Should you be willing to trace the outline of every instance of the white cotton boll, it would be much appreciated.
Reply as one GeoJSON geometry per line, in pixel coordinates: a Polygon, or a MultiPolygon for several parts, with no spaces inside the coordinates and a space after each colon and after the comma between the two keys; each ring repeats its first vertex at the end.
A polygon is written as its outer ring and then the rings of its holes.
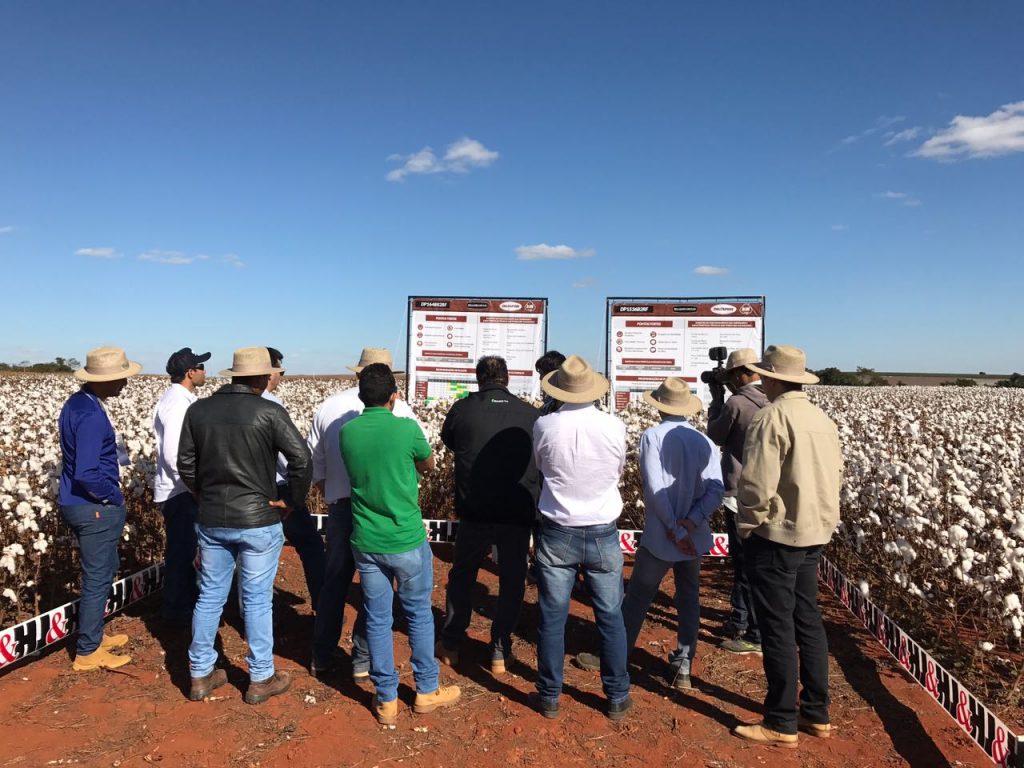
{"type": "Polygon", "coordinates": [[[870,591],[870,587],[867,581],[861,580],[858,585],[860,591],[865,597],[869,596],[870,591]]]}
{"type": "Polygon", "coordinates": [[[1015,612],[1020,612],[1021,606],[1020,597],[1015,593],[1009,593],[1004,599],[1004,614],[1007,614],[1015,612]]]}
{"type": "Polygon", "coordinates": [[[985,652],[991,652],[995,647],[993,643],[986,641],[982,641],[984,642],[980,642],[978,647],[985,652]]]}
{"type": "Polygon", "coordinates": [[[18,602],[18,598],[16,593],[10,588],[3,589],[3,597],[7,598],[10,601],[16,603],[18,602]]]}

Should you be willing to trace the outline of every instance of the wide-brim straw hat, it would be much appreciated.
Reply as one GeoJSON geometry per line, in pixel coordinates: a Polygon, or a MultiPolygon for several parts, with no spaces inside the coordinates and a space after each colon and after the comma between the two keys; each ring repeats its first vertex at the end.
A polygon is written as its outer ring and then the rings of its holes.
{"type": "Polygon", "coordinates": [[[117,347],[101,347],[88,351],[86,358],[86,362],[84,367],[74,371],[74,377],[85,382],[100,382],[124,379],[134,376],[142,370],[142,365],[136,362],[129,361],[124,350],[117,347]]]}
{"type": "Polygon", "coordinates": [[[656,390],[643,393],[643,401],[665,414],[687,417],[692,416],[700,412],[703,406],[701,400],[692,393],[688,384],[682,379],[674,377],[668,377],[656,390]]]}
{"type": "Polygon", "coordinates": [[[609,382],[605,377],[594,371],[584,359],[577,355],[570,355],[559,368],[546,375],[541,382],[542,390],[555,399],[564,403],[587,403],[603,397],[608,392],[609,382]]]}
{"type": "Polygon", "coordinates": [[[367,366],[372,364],[381,363],[387,365],[389,369],[393,369],[393,358],[389,350],[385,348],[363,347],[359,361],[355,366],[346,366],[351,370],[358,374],[367,366]]]}
{"type": "Polygon", "coordinates": [[[265,375],[282,372],[283,368],[272,366],[269,350],[265,346],[241,348],[234,351],[232,368],[220,371],[219,376],[226,377],[244,377],[265,375]]]}
{"type": "Polygon", "coordinates": [[[747,364],[746,367],[762,376],[792,383],[807,384],[815,384],[819,382],[819,378],[806,369],[806,355],[801,349],[792,346],[782,345],[772,345],[766,349],[763,359],[756,363],[747,364]]]}
{"type": "Polygon", "coordinates": [[[724,371],[730,371],[740,367],[758,362],[758,356],[754,349],[750,348],[739,348],[730,353],[724,367],[724,371]]]}

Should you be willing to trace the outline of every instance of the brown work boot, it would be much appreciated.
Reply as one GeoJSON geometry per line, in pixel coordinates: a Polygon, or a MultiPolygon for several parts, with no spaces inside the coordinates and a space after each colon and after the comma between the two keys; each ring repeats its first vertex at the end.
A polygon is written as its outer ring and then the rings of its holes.
{"type": "Polygon", "coordinates": [[[189,698],[193,701],[201,701],[211,694],[213,690],[223,685],[228,681],[225,669],[215,668],[211,674],[201,677],[192,677],[189,698]]]}
{"type": "Polygon", "coordinates": [[[131,662],[131,657],[127,655],[120,655],[112,653],[101,645],[92,654],[77,654],[73,664],[73,671],[89,671],[97,669],[115,669],[123,666],[131,662]]]}
{"type": "Polygon", "coordinates": [[[104,635],[100,645],[101,648],[108,649],[118,648],[127,644],[129,640],[129,636],[125,634],[116,634],[112,635],[104,635]]]}
{"type": "Polygon", "coordinates": [[[282,694],[289,689],[291,681],[289,672],[277,671],[272,677],[260,682],[251,682],[244,696],[245,702],[249,704],[259,704],[276,695],[282,694]]]}
{"type": "Polygon", "coordinates": [[[429,713],[436,709],[453,705],[459,700],[461,693],[459,686],[441,686],[436,691],[426,694],[418,692],[414,704],[414,712],[421,714],[429,713]]]}
{"type": "Polygon", "coordinates": [[[392,726],[397,725],[398,713],[398,703],[397,699],[387,702],[380,702],[375,694],[372,701],[372,706],[376,719],[381,725],[392,726]]]}
{"type": "Polygon", "coordinates": [[[459,661],[459,651],[446,648],[442,640],[440,640],[435,644],[434,655],[439,661],[451,667],[458,665],[459,661]]]}
{"type": "Polygon", "coordinates": [[[814,723],[801,716],[798,720],[798,728],[808,734],[820,738],[830,738],[831,734],[831,724],[827,723],[814,723]]]}
{"type": "Polygon", "coordinates": [[[733,734],[744,739],[757,743],[768,745],[774,745],[787,748],[798,748],[798,736],[794,734],[786,734],[770,729],[762,723],[757,724],[739,725],[732,730],[733,734]]]}

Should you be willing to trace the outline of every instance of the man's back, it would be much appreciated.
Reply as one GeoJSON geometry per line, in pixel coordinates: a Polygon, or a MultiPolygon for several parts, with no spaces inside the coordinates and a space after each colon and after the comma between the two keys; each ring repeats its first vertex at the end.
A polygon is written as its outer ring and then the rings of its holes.
{"type": "Polygon", "coordinates": [[[442,441],[455,455],[456,511],[460,518],[475,521],[531,525],[534,520],[539,487],[539,476],[532,451],[532,429],[540,414],[536,408],[509,393],[506,387],[496,384],[487,386],[452,405],[441,432],[442,441]]]}

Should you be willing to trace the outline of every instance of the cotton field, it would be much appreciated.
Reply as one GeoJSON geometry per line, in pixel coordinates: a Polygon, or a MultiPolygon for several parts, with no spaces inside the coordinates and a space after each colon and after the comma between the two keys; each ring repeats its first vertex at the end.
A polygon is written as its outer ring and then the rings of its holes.
{"type": "MultiPolygon", "coordinates": [[[[1024,621],[1021,593],[1024,586],[1024,452],[1020,425],[1024,423],[1024,392],[1016,390],[940,387],[822,388],[811,388],[811,397],[838,423],[846,460],[842,521],[830,554],[849,576],[859,581],[909,629],[951,653],[950,662],[963,674],[978,665],[997,665],[1008,674],[1017,672],[1024,621]]],[[[73,547],[54,504],[60,461],[56,422],[63,401],[78,385],[69,375],[0,376],[0,626],[51,607],[75,591],[73,547]]],[[[129,522],[121,549],[123,571],[161,559],[161,518],[150,502],[155,450],[150,415],[168,380],[159,376],[132,378],[121,396],[106,403],[111,417],[129,448],[133,464],[123,475],[129,522]]],[[[426,517],[451,516],[452,461],[438,441],[446,407],[442,404],[417,409],[441,460],[439,470],[422,481],[421,502],[426,517]]],[[[623,480],[623,527],[642,527],[643,509],[635,458],[640,434],[656,417],[644,405],[634,405],[622,415],[627,425],[631,456],[623,480]]],[[[315,409],[327,395],[350,382],[328,379],[287,377],[278,391],[300,430],[306,432],[315,409]]],[[[217,385],[213,380],[200,394],[210,394],[217,385]]]]}

